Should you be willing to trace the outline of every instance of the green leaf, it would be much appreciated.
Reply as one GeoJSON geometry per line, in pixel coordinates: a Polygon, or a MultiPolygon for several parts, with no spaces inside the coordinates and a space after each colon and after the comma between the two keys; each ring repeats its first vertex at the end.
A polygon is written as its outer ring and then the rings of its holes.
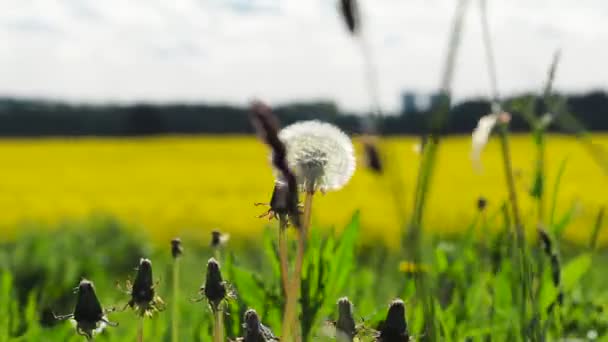
{"type": "Polygon", "coordinates": [[[562,274],[562,284],[565,291],[571,291],[577,284],[580,280],[589,270],[591,266],[592,262],[592,258],[591,253],[583,253],[569,262],[563,267],[562,274]]]}

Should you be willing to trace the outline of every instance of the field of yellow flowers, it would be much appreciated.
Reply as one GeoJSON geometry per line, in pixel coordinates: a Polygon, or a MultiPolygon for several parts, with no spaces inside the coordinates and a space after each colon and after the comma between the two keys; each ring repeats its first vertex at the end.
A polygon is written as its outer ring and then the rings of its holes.
{"type": "MultiPolygon", "coordinates": [[[[13,239],[22,229],[51,229],[61,222],[76,221],[95,215],[109,215],[136,229],[142,229],[155,240],[165,242],[176,234],[207,241],[209,232],[216,228],[229,233],[234,238],[254,238],[268,222],[254,218],[267,209],[261,206],[254,206],[254,202],[269,202],[273,181],[266,148],[253,137],[209,137],[198,137],[43,139],[31,140],[1,140],[2,176],[0,180],[0,226],[3,239],[13,239]]],[[[362,167],[360,152],[358,156],[359,166],[353,179],[343,191],[316,197],[314,205],[324,209],[315,211],[313,222],[321,226],[344,225],[355,210],[361,209],[364,232],[368,238],[395,244],[411,206],[413,189],[420,155],[415,151],[416,138],[391,138],[382,143],[390,176],[377,176],[362,167]]],[[[480,195],[488,199],[488,216],[497,213],[506,195],[498,142],[492,140],[482,156],[483,166],[481,170],[474,168],[470,160],[470,137],[450,137],[441,145],[438,168],[433,180],[425,226],[441,233],[454,233],[466,228],[476,214],[476,203],[480,195]]],[[[554,220],[561,220],[567,212],[572,213],[571,223],[564,234],[572,240],[583,242],[587,240],[599,208],[608,203],[608,178],[573,137],[553,135],[548,138],[547,160],[549,173],[546,180],[547,206],[551,210],[557,173],[565,160],[565,170],[558,189],[554,220]]],[[[535,159],[532,138],[521,135],[512,140],[514,164],[524,215],[527,219],[529,229],[533,229],[534,206],[528,192],[531,185],[535,159]]],[[[596,143],[608,147],[608,136],[593,136],[596,143]]],[[[606,231],[599,240],[608,242],[606,231]]]]}

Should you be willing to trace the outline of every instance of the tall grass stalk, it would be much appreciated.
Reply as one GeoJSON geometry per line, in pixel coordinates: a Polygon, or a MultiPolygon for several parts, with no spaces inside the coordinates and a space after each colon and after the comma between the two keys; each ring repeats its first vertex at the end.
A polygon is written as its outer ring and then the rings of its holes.
{"type": "Polygon", "coordinates": [[[303,216],[302,227],[298,231],[298,239],[297,252],[294,272],[287,295],[287,300],[283,324],[283,338],[287,340],[301,341],[301,337],[297,330],[297,303],[300,291],[302,268],[308,234],[308,230],[310,225],[314,191],[310,190],[305,193],[304,211],[303,216]]]}
{"type": "MultiPolygon", "coordinates": [[[[422,263],[423,257],[422,221],[427,197],[429,190],[438,152],[440,135],[441,131],[449,113],[451,88],[456,58],[464,22],[464,17],[470,0],[460,0],[457,6],[452,23],[445,63],[440,84],[441,96],[438,103],[434,103],[435,109],[431,117],[430,127],[431,131],[427,138],[427,143],[424,147],[418,173],[414,199],[414,210],[408,231],[408,236],[404,236],[404,247],[413,252],[414,262],[422,263]]],[[[423,304],[424,324],[425,324],[424,333],[429,340],[437,340],[435,305],[435,301],[431,294],[433,290],[433,283],[421,272],[415,276],[416,290],[423,304]]]]}
{"type": "Polygon", "coordinates": [[[520,311],[519,318],[521,326],[522,339],[526,335],[527,303],[528,293],[530,289],[529,278],[529,266],[526,259],[526,239],[523,224],[521,218],[516,189],[510,149],[507,123],[499,123],[499,131],[501,151],[503,158],[503,166],[508,192],[512,218],[515,229],[515,243],[514,260],[519,271],[519,279],[521,283],[521,291],[514,296],[519,299],[518,304],[520,311]]]}

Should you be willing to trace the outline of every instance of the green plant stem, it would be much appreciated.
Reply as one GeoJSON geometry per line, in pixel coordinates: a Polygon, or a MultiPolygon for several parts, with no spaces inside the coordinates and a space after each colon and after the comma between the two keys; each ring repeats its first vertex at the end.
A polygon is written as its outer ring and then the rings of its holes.
{"type": "Polygon", "coordinates": [[[139,321],[138,331],[137,336],[137,341],[139,342],[143,342],[144,340],[144,317],[142,316],[139,321]]]}
{"type": "Polygon", "coordinates": [[[173,266],[173,301],[172,324],[172,342],[177,342],[179,339],[179,308],[178,304],[179,298],[179,280],[180,258],[175,256],[173,266]]]}
{"type": "Polygon", "coordinates": [[[223,320],[222,311],[218,309],[219,310],[214,310],[214,342],[224,342],[224,339],[223,334],[224,336],[223,320]]]}
{"type": "Polygon", "coordinates": [[[314,192],[310,191],[307,191],[305,197],[303,221],[301,230],[298,230],[298,243],[296,260],[294,272],[287,294],[283,325],[283,333],[282,338],[287,341],[298,340],[302,338],[296,333],[297,327],[296,321],[297,315],[297,305],[298,295],[300,291],[302,266],[305,252],[308,231],[310,224],[314,192]]]}

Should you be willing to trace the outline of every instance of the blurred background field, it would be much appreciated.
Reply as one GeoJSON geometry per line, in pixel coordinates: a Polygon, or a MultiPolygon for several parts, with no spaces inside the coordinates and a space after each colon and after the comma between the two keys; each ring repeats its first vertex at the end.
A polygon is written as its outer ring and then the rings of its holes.
{"type": "MultiPolygon", "coordinates": [[[[266,148],[253,137],[237,136],[170,136],[141,138],[57,138],[0,140],[3,175],[0,179],[0,223],[3,240],[13,240],[24,231],[48,230],[70,222],[80,222],[92,216],[109,216],[163,244],[176,234],[207,243],[210,230],[217,229],[229,233],[235,240],[257,240],[268,221],[254,219],[267,209],[253,203],[269,202],[273,181],[266,148]]],[[[403,215],[409,214],[419,155],[416,151],[417,137],[400,137],[383,140],[384,150],[393,167],[391,174],[398,175],[398,181],[381,180],[362,166],[358,168],[354,178],[343,191],[318,197],[313,221],[320,226],[343,226],[357,209],[361,211],[363,241],[381,241],[396,247],[403,227],[403,215]],[[393,196],[396,190],[402,194],[397,208],[393,196]]],[[[438,168],[431,191],[426,227],[441,235],[461,232],[475,216],[477,199],[481,196],[488,200],[490,217],[500,209],[506,195],[498,142],[491,140],[482,157],[482,170],[475,169],[470,159],[470,136],[448,137],[440,151],[438,168]]],[[[566,164],[557,196],[555,215],[550,217],[550,221],[570,220],[564,237],[574,242],[587,243],[599,208],[607,203],[608,180],[575,138],[555,134],[548,137],[546,185],[549,211],[561,163],[566,164]]],[[[512,137],[513,155],[517,184],[528,229],[534,229],[534,204],[527,192],[532,184],[535,157],[532,138],[526,135],[512,137]]],[[[608,134],[594,134],[594,142],[608,149],[608,134]]],[[[608,242],[608,231],[604,230],[599,241],[608,242]]]]}

